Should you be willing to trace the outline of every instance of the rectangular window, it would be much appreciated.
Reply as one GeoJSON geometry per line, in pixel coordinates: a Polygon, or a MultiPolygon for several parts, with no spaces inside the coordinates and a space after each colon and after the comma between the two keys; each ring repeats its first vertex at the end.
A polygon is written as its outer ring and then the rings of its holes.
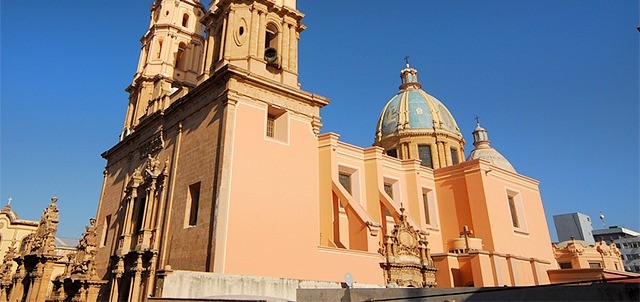
{"type": "MultiPolygon", "coordinates": [[[[385,183],[384,186],[384,190],[392,199],[394,198],[393,191],[393,185],[388,183],[385,183]]],[[[385,205],[385,215],[391,217],[392,215],[388,208],[385,205]]]]}
{"type": "Polygon", "coordinates": [[[589,262],[589,268],[602,268],[602,264],[599,262],[589,262]]]}
{"type": "Polygon", "coordinates": [[[101,247],[102,246],[106,246],[107,243],[109,227],[111,223],[111,215],[107,215],[105,219],[105,222],[103,226],[101,247]]]}
{"type": "Polygon", "coordinates": [[[190,207],[188,225],[191,226],[195,226],[197,223],[198,211],[199,207],[200,187],[200,182],[194,184],[189,186],[189,203],[190,207]]]}
{"type": "Polygon", "coordinates": [[[289,120],[287,111],[281,108],[274,106],[268,106],[267,110],[265,130],[265,136],[269,138],[277,140],[283,142],[288,142],[288,129],[289,125],[288,120],[289,120]]]}
{"type": "Polygon", "coordinates": [[[508,196],[508,201],[511,215],[513,227],[518,228],[520,228],[520,224],[519,220],[516,206],[514,198],[514,196],[508,196]]]}
{"type": "Polygon", "coordinates": [[[339,175],[339,181],[341,185],[345,188],[345,190],[351,194],[352,194],[351,178],[351,174],[340,172],[339,175]]]}
{"type": "Polygon", "coordinates": [[[430,225],[431,224],[430,209],[430,205],[427,192],[424,192],[423,190],[422,196],[425,214],[425,223],[430,225]]]}
{"type": "Polygon", "coordinates": [[[439,225],[438,219],[437,204],[434,190],[432,189],[422,187],[421,191],[422,195],[422,202],[424,210],[424,222],[428,227],[432,228],[439,228],[438,223],[439,225]]]}
{"type": "Polygon", "coordinates": [[[393,189],[392,184],[385,183],[384,186],[384,190],[387,194],[388,195],[392,198],[394,197],[393,194],[393,189]]]}
{"type": "Polygon", "coordinates": [[[269,137],[274,138],[275,134],[275,117],[272,115],[268,115],[267,118],[266,132],[266,136],[269,137]]]}
{"type": "Polygon", "coordinates": [[[397,154],[397,149],[389,149],[391,150],[387,150],[386,153],[388,156],[396,158],[398,157],[397,154]]]}
{"type": "Polygon", "coordinates": [[[559,263],[560,269],[572,269],[572,266],[570,262],[565,262],[567,263],[559,263]]]}
{"type": "Polygon", "coordinates": [[[432,154],[430,145],[418,145],[418,152],[419,158],[421,161],[421,165],[426,167],[433,168],[432,154]]]}
{"type": "Polygon", "coordinates": [[[144,216],[145,206],[147,197],[146,195],[138,198],[138,206],[136,218],[135,230],[142,230],[144,226],[143,222],[144,216]]]}
{"type": "Polygon", "coordinates": [[[457,149],[453,148],[450,148],[450,150],[452,162],[453,165],[458,164],[459,162],[458,156],[457,149]]]}

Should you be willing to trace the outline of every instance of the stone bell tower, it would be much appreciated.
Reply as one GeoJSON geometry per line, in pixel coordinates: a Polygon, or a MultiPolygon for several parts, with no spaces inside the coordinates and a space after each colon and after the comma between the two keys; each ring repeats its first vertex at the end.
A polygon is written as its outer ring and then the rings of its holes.
{"type": "Polygon", "coordinates": [[[167,108],[171,103],[172,95],[185,95],[189,89],[195,87],[200,70],[204,41],[202,35],[203,28],[199,20],[205,14],[205,7],[197,0],[155,0],[150,9],[151,15],[149,28],[140,40],[142,44],[140,58],[133,82],[126,90],[130,94],[127,112],[124,124],[123,137],[129,134],[140,122],[142,118],[167,108]]]}
{"type": "Polygon", "coordinates": [[[202,82],[224,65],[234,65],[250,72],[290,86],[297,86],[298,66],[298,44],[300,32],[305,29],[301,22],[303,14],[296,10],[296,0],[272,0],[244,1],[216,0],[210,2],[210,8],[203,21],[206,28],[206,47],[202,82]]]}

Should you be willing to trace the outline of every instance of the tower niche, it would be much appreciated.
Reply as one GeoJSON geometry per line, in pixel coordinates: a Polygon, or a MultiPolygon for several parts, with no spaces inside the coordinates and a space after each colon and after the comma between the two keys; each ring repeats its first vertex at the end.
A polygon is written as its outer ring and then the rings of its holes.
{"type": "Polygon", "coordinates": [[[202,35],[203,26],[199,21],[204,15],[206,10],[199,0],[156,0],[150,7],[150,21],[149,28],[141,39],[141,52],[137,69],[132,83],[126,90],[129,94],[129,104],[124,124],[124,128],[121,139],[133,131],[143,118],[156,112],[164,110],[176,99],[187,94],[189,90],[196,86],[203,56],[204,40],[202,35]]]}
{"type": "Polygon", "coordinates": [[[206,46],[204,63],[200,82],[206,80],[217,70],[226,65],[233,65],[246,70],[250,73],[290,86],[298,87],[298,44],[300,33],[306,28],[301,22],[303,15],[295,9],[295,0],[279,0],[275,1],[265,0],[247,1],[215,0],[210,2],[210,8],[202,21],[206,29],[206,46]]]}

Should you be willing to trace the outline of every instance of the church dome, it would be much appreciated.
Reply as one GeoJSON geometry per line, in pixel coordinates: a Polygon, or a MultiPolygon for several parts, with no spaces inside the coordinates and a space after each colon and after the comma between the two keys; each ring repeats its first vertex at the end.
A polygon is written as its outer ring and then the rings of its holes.
{"type": "Polygon", "coordinates": [[[377,139],[405,130],[422,130],[426,129],[435,130],[441,130],[461,137],[462,136],[455,120],[452,115],[442,102],[425,92],[422,87],[417,78],[417,70],[410,67],[408,63],[405,68],[401,72],[402,83],[398,93],[384,106],[379,119],[377,130],[377,139]]]}
{"type": "Polygon", "coordinates": [[[436,98],[422,90],[422,86],[418,81],[418,71],[410,66],[407,61],[406,67],[400,72],[401,82],[398,93],[388,101],[382,110],[377,125],[374,145],[383,148],[386,155],[404,160],[411,159],[418,159],[423,166],[434,169],[442,168],[460,163],[464,158],[464,139],[455,120],[449,110],[436,98]]]}
{"type": "Polygon", "coordinates": [[[488,161],[493,165],[511,172],[517,173],[516,171],[509,161],[493,147],[491,147],[490,142],[488,138],[488,133],[485,129],[480,126],[479,121],[473,133],[475,149],[471,152],[467,160],[482,159],[488,161]]]}

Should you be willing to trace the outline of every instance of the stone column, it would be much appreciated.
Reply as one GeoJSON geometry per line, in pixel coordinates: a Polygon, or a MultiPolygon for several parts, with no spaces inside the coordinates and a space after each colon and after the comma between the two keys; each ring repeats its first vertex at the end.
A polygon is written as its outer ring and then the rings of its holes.
{"type": "Polygon", "coordinates": [[[120,288],[119,286],[121,282],[123,273],[124,273],[124,263],[122,258],[119,258],[119,259],[115,266],[116,266],[112,272],[112,273],[114,277],[111,278],[111,289],[109,301],[119,301],[120,292],[120,288]]]}
{"type": "Polygon", "coordinates": [[[257,28],[258,34],[258,39],[257,56],[259,59],[263,59],[264,46],[266,37],[266,16],[265,12],[261,11],[259,11],[259,27],[257,28]]]}
{"type": "Polygon", "coordinates": [[[142,301],[140,296],[141,292],[142,276],[143,267],[142,262],[142,254],[138,254],[138,258],[136,262],[136,267],[132,269],[134,276],[132,277],[129,296],[129,301],[142,301]]]}
{"type": "Polygon", "coordinates": [[[251,12],[251,18],[250,22],[249,27],[247,31],[249,35],[249,57],[254,58],[259,58],[258,49],[258,42],[260,34],[259,25],[260,27],[260,15],[259,11],[254,7],[251,12]]]}
{"type": "Polygon", "coordinates": [[[289,60],[290,48],[289,50],[290,41],[289,43],[290,37],[290,24],[286,22],[283,23],[282,36],[280,48],[281,52],[281,65],[282,69],[287,70],[289,69],[289,60]]]}
{"type": "Polygon", "coordinates": [[[37,286],[38,290],[35,297],[35,301],[45,301],[49,287],[48,287],[54,267],[54,263],[55,259],[53,258],[47,258],[45,263],[39,268],[38,276],[36,279],[38,283],[37,286]]]}

